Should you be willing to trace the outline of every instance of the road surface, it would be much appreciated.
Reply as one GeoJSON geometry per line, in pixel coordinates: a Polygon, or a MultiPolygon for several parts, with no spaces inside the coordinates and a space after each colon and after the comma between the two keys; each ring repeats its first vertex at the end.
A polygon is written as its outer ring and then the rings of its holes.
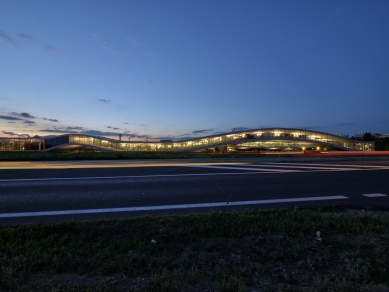
{"type": "Polygon", "coordinates": [[[389,209],[389,161],[350,161],[275,163],[251,162],[247,161],[226,163],[208,162],[160,162],[96,161],[76,162],[0,162],[0,225],[26,224],[76,219],[114,218],[148,214],[154,215],[165,214],[174,214],[215,210],[232,210],[332,206],[344,206],[368,209],[389,209]]]}

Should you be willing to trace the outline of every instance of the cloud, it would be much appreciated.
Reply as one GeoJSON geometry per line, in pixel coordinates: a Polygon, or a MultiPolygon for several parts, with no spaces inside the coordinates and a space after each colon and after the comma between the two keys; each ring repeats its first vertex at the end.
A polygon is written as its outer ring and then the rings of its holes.
{"type": "Polygon", "coordinates": [[[20,118],[18,118],[10,116],[0,116],[0,119],[11,120],[23,120],[20,118]]]}
{"type": "Polygon", "coordinates": [[[28,124],[32,125],[30,124],[35,124],[35,121],[25,120],[24,123],[28,124]]]}
{"type": "Polygon", "coordinates": [[[17,135],[17,134],[13,132],[3,131],[1,132],[4,134],[13,135],[17,135]]]}
{"type": "Polygon", "coordinates": [[[69,126],[65,128],[58,128],[54,127],[53,129],[42,129],[38,131],[45,132],[60,133],[77,134],[81,133],[82,129],[83,130],[85,129],[82,127],[71,127],[69,126]]]}
{"type": "Polygon", "coordinates": [[[73,134],[79,134],[79,132],[78,131],[70,130],[54,129],[42,129],[38,131],[43,132],[47,132],[56,133],[73,134]]]}
{"type": "Polygon", "coordinates": [[[61,55],[59,51],[60,50],[58,50],[54,47],[53,46],[46,43],[47,44],[43,44],[42,43],[41,48],[48,56],[53,57],[57,57],[61,55]]]}
{"type": "Polygon", "coordinates": [[[20,117],[25,118],[34,119],[37,118],[27,113],[23,112],[22,113],[10,112],[12,113],[8,113],[11,115],[20,117]]]}
{"type": "Polygon", "coordinates": [[[134,45],[137,46],[145,44],[145,43],[136,38],[129,38],[130,42],[134,45]]]}
{"type": "Polygon", "coordinates": [[[0,39],[6,42],[7,44],[12,45],[16,45],[16,42],[9,36],[3,31],[0,30],[0,39]]]}
{"type": "Polygon", "coordinates": [[[43,118],[41,119],[53,122],[60,122],[56,119],[51,119],[43,118]]]}
{"type": "Polygon", "coordinates": [[[235,132],[241,131],[250,130],[253,128],[241,127],[237,127],[233,129],[231,130],[233,131],[237,131],[235,132]]]}
{"type": "Polygon", "coordinates": [[[108,126],[107,128],[109,128],[115,130],[122,130],[120,128],[108,126]]]}
{"type": "Polygon", "coordinates": [[[326,24],[324,28],[326,28],[328,24],[329,24],[341,13],[345,6],[346,5],[342,5],[338,7],[333,13],[326,21],[326,24]]]}
{"type": "Polygon", "coordinates": [[[327,127],[317,126],[310,126],[306,127],[295,127],[298,129],[313,130],[318,129],[325,128],[327,127]]]}
{"type": "Polygon", "coordinates": [[[14,132],[4,131],[2,131],[3,134],[12,135],[12,136],[25,137],[30,137],[30,135],[28,134],[18,134],[14,132]]]}
{"type": "Polygon", "coordinates": [[[36,41],[36,38],[33,37],[29,35],[23,33],[19,33],[18,36],[19,38],[30,41],[36,41]]]}
{"type": "Polygon", "coordinates": [[[89,135],[94,136],[117,136],[121,133],[111,132],[107,132],[95,130],[84,130],[86,131],[82,131],[81,134],[89,135]]]}
{"type": "Polygon", "coordinates": [[[98,99],[99,102],[109,103],[110,101],[111,100],[102,99],[98,99]]]}
{"type": "Polygon", "coordinates": [[[50,57],[56,57],[60,55],[60,51],[56,48],[53,46],[34,37],[24,33],[18,33],[16,39],[10,36],[6,33],[4,31],[0,31],[0,39],[8,45],[12,46],[16,51],[23,51],[25,50],[21,49],[19,45],[24,45],[24,47],[37,47],[39,48],[50,57]]]}
{"type": "Polygon", "coordinates": [[[122,124],[130,124],[126,122],[124,123],[122,124]]]}
{"type": "Polygon", "coordinates": [[[212,129],[204,129],[202,130],[196,130],[191,133],[193,134],[195,134],[206,133],[214,130],[212,129]]]}
{"type": "Polygon", "coordinates": [[[154,57],[155,56],[155,52],[150,50],[147,50],[146,53],[146,55],[150,57],[154,57]]]}
{"type": "Polygon", "coordinates": [[[92,36],[92,41],[94,42],[104,50],[105,50],[115,55],[127,55],[126,53],[120,52],[116,50],[102,38],[98,36],[99,35],[93,33],[92,36]]]}
{"type": "Polygon", "coordinates": [[[341,123],[336,125],[337,127],[346,126],[354,126],[358,124],[359,123],[341,123]]]}

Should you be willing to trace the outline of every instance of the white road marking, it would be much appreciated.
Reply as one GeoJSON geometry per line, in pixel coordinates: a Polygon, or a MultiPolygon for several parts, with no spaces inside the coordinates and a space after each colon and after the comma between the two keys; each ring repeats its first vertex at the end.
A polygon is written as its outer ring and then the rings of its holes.
{"type": "Polygon", "coordinates": [[[329,164],[311,163],[275,163],[277,162],[273,163],[269,162],[270,163],[265,163],[263,164],[276,165],[294,165],[313,166],[321,166],[340,167],[344,167],[359,168],[363,167],[368,168],[376,168],[389,169],[389,166],[375,165],[360,165],[342,164],[343,165],[335,164],[329,164]]]}
{"type": "MultiPolygon", "coordinates": [[[[188,174],[154,175],[149,175],[127,176],[117,176],[95,177],[68,177],[62,178],[64,177],[52,178],[42,178],[20,179],[1,179],[0,182],[12,182],[35,181],[49,181],[72,180],[82,180],[105,179],[112,179],[135,178],[142,178],[165,177],[174,177],[197,176],[205,176],[228,175],[241,175],[256,174],[261,173],[256,171],[254,172],[246,172],[224,173],[210,173],[192,174],[188,174]]],[[[274,173],[269,171],[270,172],[260,172],[263,173],[274,173]]]]}
{"type": "Polygon", "coordinates": [[[387,195],[379,193],[374,193],[376,194],[363,194],[363,196],[368,197],[383,197],[387,196],[387,195]]]}
{"type": "MultiPolygon", "coordinates": [[[[298,172],[313,172],[336,171],[348,171],[371,170],[376,170],[389,169],[389,167],[384,168],[382,167],[374,167],[370,166],[370,168],[366,168],[348,167],[348,165],[336,165],[338,166],[342,166],[347,168],[333,167],[329,167],[315,166],[315,164],[305,164],[283,163],[277,164],[279,163],[265,163],[263,164],[247,164],[242,167],[219,166],[205,165],[184,165],[187,167],[212,168],[225,169],[248,170],[256,170],[260,173],[265,173],[273,172],[277,173],[298,172]],[[279,170],[275,169],[270,168],[279,168],[279,170]]],[[[331,166],[330,164],[325,166],[331,166]]]]}
{"type": "Polygon", "coordinates": [[[338,168],[322,167],[320,166],[316,167],[308,166],[292,165],[294,164],[286,165],[282,165],[264,164],[255,164],[251,165],[245,165],[251,168],[252,167],[261,166],[259,167],[278,168],[298,168],[307,169],[326,170],[352,170],[354,169],[344,168],[338,168]]]}
{"type": "Polygon", "coordinates": [[[208,168],[225,169],[244,170],[253,170],[271,172],[300,172],[297,170],[287,170],[269,169],[257,168],[249,167],[251,168],[239,167],[220,166],[206,166],[208,165],[200,166],[190,166],[190,165],[188,167],[208,168]]]}
{"type": "MultiPolygon", "coordinates": [[[[0,162],[0,170],[13,169],[63,169],[86,168],[121,168],[154,167],[176,167],[188,165],[209,165],[209,162],[191,162],[187,163],[167,162],[149,162],[145,163],[135,162],[115,162],[107,161],[109,162],[102,161],[90,163],[89,161],[75,162],[74,161],[68,162],[59,162],[57,161],[53,162],[47,161],[49,162],[0,162]]],[[[220,165],[240,165],[248,163],[246,162],[214,162],[211,164],[220,165]]]]}
{"type": "Polygon", "coordinates": [[[51,211],[33,212],[11,213],[6,213],[0,214],[0,218],[30,217],[44,216],[65,215],[85,214],[104,213],[129,212],[144,211],[164,210],[177,209],[186,209],[197,208],[212,207],[231,206],[254,205],[276,203],[302,202],[311,201],[335,200],[342,199],[348,199],[348,197],[342,196],[323,196],[321,197],[313,197],[281,199],[261,200],[247,201],[225,202],[205,203],[172,205],[150,206],[134,207],[114,208],[94,209],[72,210],[51,211]]]}

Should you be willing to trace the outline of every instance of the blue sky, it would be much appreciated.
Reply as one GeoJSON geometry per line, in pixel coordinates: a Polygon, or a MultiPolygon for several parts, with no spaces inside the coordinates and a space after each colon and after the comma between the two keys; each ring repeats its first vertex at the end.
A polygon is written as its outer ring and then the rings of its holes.
{"type": "Polygon", "coordinates": [[[195,137],[230,131],[234,128],[291,127],[310,129],[337,134],[354,134],[361,131],[389,133],[389,1],[375,1],[156,1],[78,1],[5,0],[0,2],[0,136],[35,135],[45,136],[66,133],[80,133],[117,137],[119,133],[141,140],[146,136],[156,139],[195,137]]]}

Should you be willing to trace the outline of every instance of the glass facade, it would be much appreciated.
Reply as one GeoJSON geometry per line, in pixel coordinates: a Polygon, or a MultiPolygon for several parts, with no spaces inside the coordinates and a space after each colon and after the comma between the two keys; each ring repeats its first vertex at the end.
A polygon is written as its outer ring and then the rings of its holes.
{"type": "Polygon", "coordinates": [[[93,149],[113,151],[193,151],[205,149],[212,149],[216,147],[227,147],[230,145],[239,145],[243,147],[272,148],[270,147],[287,147],[303,149],[306,145],[319,146],[323,145],[334,149],[345,150],[370,151],[374,150],[374,142],[357,141],[326,133],[295,129],[275,128],[270,128],[266,129],[262,129],[238,132],[198,138],[189,140],[177,141],[145,142],[124,142],[107,138],[73,134],[65,135],[48,139],[22,139],[0,138],[0,150],[11,151],[36,150],[49,150],[53,147],[58,147],[62,145],[78,145],[93,149]]]}
{"type": "Polygon", "coordinates": [[[45,150],[45,143],[44,139],[36,138],[0,138],[0,151],[38,151],[45,150]]]}

